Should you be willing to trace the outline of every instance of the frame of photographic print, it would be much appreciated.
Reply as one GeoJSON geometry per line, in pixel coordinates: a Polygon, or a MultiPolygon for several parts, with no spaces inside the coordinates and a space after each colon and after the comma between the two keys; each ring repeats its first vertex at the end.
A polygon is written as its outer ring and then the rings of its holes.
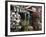
{"type": "Polygon", "coordinates": [[[39,2],[31,2],[21,1],[5,1],[5,36],[19,36],[30,35],[36,35],[45,34],[45,3],[39,2]],[[9,32],[8,28],[9,30],[8,25],[8,18],[9,20],[8,15],[9,15],[8,12],[9,12],[8,9],[8,3],[11,3],[9,2],[14,3],[15,2],[15,4],[18,3],[24,3],[31,4],[29,3],[36,4],[42,4],[44,6],[43,9],[44,7],[43,11],[44,9],[43,13],[44,19],[42,18],[44,22],[43,26],[44,24],[43,31],[44,32],[38,33],[32,33],[34,34],[28,33],[24,34],[25,32],[24,33],[22,32],[23,33],[19,32],[15,32],[17,33],[13,32],[13,34],[9,34],[8,30],[9,32]],[[22,34],[17,34],[20,33],[21,33],[22,34]],[[15,33],[15,34],[14,35],[14,33],[15,33]]]}

